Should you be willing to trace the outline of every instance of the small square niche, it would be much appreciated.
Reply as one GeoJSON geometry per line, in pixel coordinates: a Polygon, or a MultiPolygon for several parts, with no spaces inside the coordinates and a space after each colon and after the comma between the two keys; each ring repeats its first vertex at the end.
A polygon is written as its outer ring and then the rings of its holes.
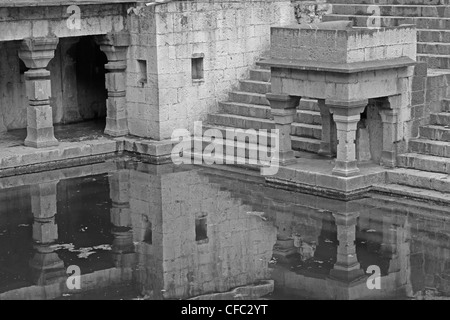
{"type": "Polygon", "coordinates": [[[138,83],[140,83],[143,87],[147,82],[147,61],[145,60],[137,60],[138,62],[138,66],[139,76],[138,83]]]}
{"type": "Polygon", "coordinates": [[[195,222],[195,230],[196,242],[199,243],[204,243],[208,242],[207,231],[207,219],[206,217],[204,218],[196,219],[195,222]]]}
{"type": "Polygon", "coordinates": [[[192,80],[195,82],[199,82],[204,81],[204,55],[203,53],[199,53],[197,54],[193,54],[191,59],[192,71],[192,80]]]}

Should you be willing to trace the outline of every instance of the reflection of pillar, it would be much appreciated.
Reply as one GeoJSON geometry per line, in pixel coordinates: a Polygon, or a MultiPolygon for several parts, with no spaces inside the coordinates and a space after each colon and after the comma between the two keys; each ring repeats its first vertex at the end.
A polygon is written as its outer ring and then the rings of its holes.
{"type": "Polygon", "coordinates": [[[327,156],[332,156],[331,143],[331,139],[332,119],[331,114],[329,108],[325,104],[325,100],[319,98],[318,105],[320,112],[322,123],[322,134],[320,148],[318,152],[320,155],[327,156]]]}
{"type": "Polygon", "coordinates": [[[296,108],[298,105],[301,97],[291,96],[284,94],[276,94],[268,93],[266,96],[270,103],[272,116],[274,117],[275,127],[279,132],[279,139],[278,143],[279,149],[279,161],[280,165],[287,165],[295,163],[295,158],[291,143],[291,125],[296,115],[296,108]]]}
{"type": "Polygon", "coordinates": [[[51,90],[50,71],[45,69],[50,61],[54,57],[54,53],[58,43],[58,38],[32,38],[23,40],[19,52],[19,57],[30,70],[25,72],[26,92],[29,102],[27,110],[27,136],[25,141],[25,145],[37,148],[53,146],[59,144],[54,135],[52,109],[50,105],[51,90]]]}
{"type": "Polygon", "coordinates": [[[359,213],[349,213],[347,214],[332,214],[335,218],[337,229],[337,236],[339,243],[337,251],[337,258],[334,267],[330,272],[330,277],[339,280],[346,282],[351,282],[359,279],[365,277],[365,273],[361,268],[357,258],[355,241],[356,235],[356,224],[359,213]]]}
{"type": "Polygon", "coordinates": [[[381,160],[381,164],[388,167],[395,167],[396,163],[397,149],[398,133],[399,107],[401,107],[402,96],[395,96],[393,97],[388,97],[388,101],[385,101],[379,111],[381,118],[383,130],[383,138],[381,160]]]}
{"type": "Polygon", "coordinates": [[[33,217],[34,217],[32,238],[34,242],[35,253],[29,264],[32,270],[33,279],[36,284],[41,286],[60,281],[61,277],[65,277],[65,270],[63,262],[50,246],[58,239],[58,230],[55,222],[55,218],[57,211],[56,203],[57,199],[57,181],[54,181],[31,186],[31,201],[33,217]]]}
{"type": "Polygon", "coordinates": [[[360,115],[364,110],[368,102],[366,99],[361,101],[327,101],[327,104],[330,105],[330,110],[333,114],[333,118],[336,124],[338,141],[339,141],[337,149],[337,156],[335,166],[332,174],[344,176],[350,176],[358,173],[359,171],[356,159],[356,142],[355,144],[356,137],[357,125],[360,119],[360,115]]]}
{"type": "Polygon", "coordinates": [[[129,181],[130,175],[130,171],[125,169],[116,171],[109,177],[110,189],[110,196],[112,201],[111,216],[111,221],[113,225],[112,234],[114,238],[112,246],[112,255],[116,267],[133,267],[135,260],[135,253],[133,240],[132,225],[130,213],[129,181]]]}
{"type": "Polygon", "coordinates": [[[126,78],[127,56],[127,51],[130,44],[130,34],[125,32],[120,33],[112,33],[96,38],[100,48],[107,56],[109,62],[104,66],[107,72],[106,77],[106,87],[108,91],[107,108],[107,113],[105,133],[112,136],[122,136],[128,134],[128,129],[126,107],[126,78]]]}

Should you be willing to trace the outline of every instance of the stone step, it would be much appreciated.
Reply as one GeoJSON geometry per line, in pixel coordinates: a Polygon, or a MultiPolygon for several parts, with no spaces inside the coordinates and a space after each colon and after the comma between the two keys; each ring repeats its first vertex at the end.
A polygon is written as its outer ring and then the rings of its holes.
{"type": "Polygon", "coordinates": [[[450,174],[450,162],[447,158],[421,154],[415,153],[405,153],[407,154],[402,154],[397,157],[397,163],[399,167],[414,169],[424,171],[441,173],[450,174]]]}
{"type": "Polygon", "coordinates": [[[419,134],[421,138],[423,138],[431,140],[446,141],[450,141],[450,128],[448,128],[441,126],[429,125],[425,125],[427,126],[423,126],[419,127],[419,134]]]}
{"type": "MultiPolygon", "coordinates": [[[[395,3],[399,5],[422,5],[427,6],[446,5],[450,5],[450,0],[395,0],[395,3]]],[[[334,4],[350,4],[348,5],[357,4],[376,4],[374,5],[392,4],[394,1],[392,0],[328,0],[327,3],[334,4]]]]}
{"type": "MultiPolygon", "coordinates": [[[[238,140],[235,136],[235,130],[238,129],[246,130],[246,129],[220,125],[214,124],[207,124],[203,126],[204,131],[212,129],[215,129],[220,131],[222,135],[222,137],[226,138],[230,141],[230,134],[234,134],[233,136],[236,141],[238,140]]],[[[274,141],[275,137],[269,130],[267,132],[261,131],[257,131],[257,143],[259,144],[263,144],[269,146],[271,146],[275,140],[274,141]]]]}
{"type": "Polygon", "coordinates": [[[304,151],[313,153],[317,153],[319,151],[320,147],[321,140],[317,139],[307,138],[305,137],[291,136],[292,150],[304,151]]]}
{"type": "Polygon", "coordinates": [[[450,43],[450,30],[443,30],[421,29],[417,29],[417,41],[420,42],[437,42],[450,43]]]}
{"type": "Polygon", "coordinates": [[[249,117],[259,118],[266,119],[271,119],[271,110],[269,106],[258,105],[241,103],[235,102],[219,102],[219,113],[238,115],[249,117]]]}
{"type": "Polygon", "coordinates": [[[238,128],[247,129],[253,129],[257,130],[262,129],[270,130],[275,128],[274,121],[267,119],[248,117],[239,115],[225,114],[221,114],[217,113],[215,114],[208,114],[207,119],[209,124],[219,125],[221,126],[238,128]]]}
{"type": "Polygon", "coordinates": [[[418,42],[417,45],[417,53],[422,54],[447,55],[450,55],[450,43],[443,43],[423,42],[418,42]]]}
{"type": "MultiPolygon", "coordinates": [[[[228,114],[218,114],[208,114],[208,123],[221,126],[245,129],[253,129],[257,130],[261,129],[270,130],[275,128],[275,125],[273,121],[268,119],[255,118],[238,115],[228,114]]],[[[317,139],[321,139],[321,132],[322,128],[321,125],[316,125],[301,123],[293,123],[291,129],[291,134],[297,136],[310,138],[317,139]]]]}
{"type": "MultiPolygon", "coordinates": [[[[312,152],[317,153],[320,147],[320,140],[306,137],[301,137],[292,135],[291,138],[292,143],[292,147],[294,150],[312,152]]],[[[204,126],[204,130],[212,129],[216,129],[222,132],[222,137],[227,137],[227,130],[231,130],[235,129],[235,127],[219,125],[215,124],[208,124],[204,126]]],[[[267,141],[267,146],[272,146],[274,137],[269,131],[267,134],[259,133],[258,139],[258,143],[260,143],[259,138],[265,136],[265,141],[267,141]]]]}
{"type": "Polygon", "coordinates": [[[266,82],[270,82],[271,74],[270,70],[262,69],[251,69],[250,72],[250,80],[257,81],[266,82]]]}
{"type": "Polygon", "coordinates": [[[450,127],[450,113],[448,112],[443,112],[439,113],[434,113],[430,114],[430,124],[433,125],[439,125],[443,126],[450,127]]]}
{"type": "Polygon", "coordinates": [[[450,177],[448,174],[438,173],[429,172],[411,169],[399,168],[388,172],[388,181],[391,183],[408,186],[412,187],[438,191],[443,192],[450,193],[450,177]]]}
{"type": "Polygon", "coordinates": [[[445,142],[432,140],[422,139],[413,139],[409,141],[409,151],[413,153],[417,153],[435,156],[441,157],[445,157],[450,158],[450,142],[445,142]]]}
{"type": "Polygon", "coordinates": [[[298,110],[297,113],[296,122],[301,123],[316,125],[321,125],[322,123],[320,112],[307,110],[298,110]]]}
{"type": "Polygon", "coordinates": [[[442,102],[442,111],[446,112],[450,112],[450,99],[443,99],[442,102]]]}
{"type": "MultiPolygon", "coordinates": [[[[271,115],[271,110],[269,106],[265,106],[259,105],[249,104],[233,102],[219,102],[219,113],[225,114],[238,115],[246,117],[260,118],[263,119],[274,119],[271,115]]],[[[316,111],[304,110],[297,110],[297,115],[295,121],[299,123],[312,124],[317,125],[321,125],[321,118],[320,113],[316,111]]]]}
{"type": "MultiPolygon", "coordinates": [[[[450,18],[421,17],[407,17],[391,16],[389,17],[381,17],[381,27],[393,27],[398,26],[402,24],[415,24],[418,29],[435,29],[450,30],[450,18]]],[[[323,16],[323,22],[330,21],[350,20],[354,22],[354,26],[361,27],[367,27],[367,23],[371,21],[369,21],[370,16],[366,15],[350,15],[331,14],[323,16]]]]}
{"type": "Polygon", "coordinates": [[[322,129],[321,125],[316,125],[301,123],[293,123],[291,127],[291,135],[308,138],[315,139],[321,139],[322,129]]]}
{"type": "Polygon", "coordinates": [[[400,195],[406,198],[418,198],[425,199],[429,201],[435,201],[440,203],[444,202],[448,204],[450,203],[450,194],[434,190],[430,190],[417,188],[404,185],[394,184],[390,184],[374,185],[373,188],[374,190],[383,192],[388,194],[393,193],[400,195]]]}
{"type": "Polygon", "coordinates": [[[249,104],[263,105],[270,106],[269,102],[266,98],[265,94],[254,93],[238,91],[231,91],[229,95],[229,100],[233,102],[237,102],[249,104]]]}
{"type": "Polygon", "coordinates": [[[429,54],[417,54],[417,61],[423,62],[427,62],[428,68],[445,69],[450,69],[450,56],[437,55],[429,54]]]}
{"type": "Polygon", "coordinates": [[[271,91],[271,84],[267,82],[258,81],[250,80],[241,80],[240,83],[240,90],[246,92],[262,94],[265,94],[271,91]]]}
{"type": "MultiPolygon", "coordinates": [[[[241,160],[242,164],[248,163],[255,165],[261,165],[268,164],[267,161],[271,155],[270,151],[271,151],[270,147],[246,142],[240,142],[228,140],[224,138],[223,140],[214,140],[214,147],[222,151],[222,153],[218,152],[212,152],[212,149],[205,153],[205,148],[211,145],[211,141],[206,141],[198,137],[194,137],[193,141],[194,145],[199,142],[201,144],[202,148],[201,152],[204,156],[207,154],[214,154],[210,159],[215,159],[217,164],[217,160],[222,160],[222,163],[240,163],[236,160],[241,160]],[[256,163],[252,163],[245,160],[252,160],[256,163]],[[226,153],[232,151],[232,153],[226,153]]],[[[200,154],[199,150],[192,149],[191,151],[198,156],[200,154]]]]}
{"type": "MultiPolygon", "coordinates": [[[[450,5],[435,5],[431,6],[417,5],[381,4],[377,4],[381,16],[390,16],[413,17],[442,17],[440,18],[450,17],[450,5]]],[[[332,8],[333,14],[354,15],[373,15],[373,4],[357,4],[333,4],[332,8]]]]}

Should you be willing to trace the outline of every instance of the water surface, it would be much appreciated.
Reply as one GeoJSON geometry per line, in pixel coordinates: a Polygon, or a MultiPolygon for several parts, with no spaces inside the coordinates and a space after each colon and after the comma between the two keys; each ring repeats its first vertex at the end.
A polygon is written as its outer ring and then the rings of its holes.
{"type": "Polygon", "coordinates": [[[0,179],[0,299],[184,299],[233,290],[238,287],[260,284],[265,280],[274,280],[274,292],[263,297],[270,299],[413,299],[450,296],[450,229],[448,208],[401,198],[373,195],[353,202],[345,202],[266,187],[260,176],[206,167],[178,167],[170,165],[155,166],[133,161],[116,160],[101,164],[0,179]],[[70,290],[67,286],[67,268],[74,265],[81,269],[81,290],[70,290]],[[372,273],[367,270],[374,266],[380,271],[380,289],[368,289],[367,282],[372,273]]]}

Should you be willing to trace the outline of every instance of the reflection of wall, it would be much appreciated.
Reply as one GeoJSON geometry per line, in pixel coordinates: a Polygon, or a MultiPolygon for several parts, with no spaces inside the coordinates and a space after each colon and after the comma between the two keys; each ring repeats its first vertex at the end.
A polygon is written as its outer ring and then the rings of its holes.
{"type": "MultiPolygon", "coordinates": [[[[271,224],[256,216],[246,213],[252,209],[242,204],[217,186],[208,182],[206,178],[193,171],[167,173],[159,176],[132,171],[130,175],[130,207],[133,217],[133,227],[136,241],[143,241],[149,221],[153,227],[152,245],[146,243],[138,245],[141,256],[151,263],[154,272],[161,272],[163,282],[160,286],[165,298],[184,298],[212,292],[221,292],[269,278],[268,262],[271,258],[275,237],[275,230],[271,224]],[[207,239],[196,241],[196,220],[198,229],[199,220],[207,218],[207,239]]],[[[151,279],[147,269],[145,277],[151,279]]]]}

